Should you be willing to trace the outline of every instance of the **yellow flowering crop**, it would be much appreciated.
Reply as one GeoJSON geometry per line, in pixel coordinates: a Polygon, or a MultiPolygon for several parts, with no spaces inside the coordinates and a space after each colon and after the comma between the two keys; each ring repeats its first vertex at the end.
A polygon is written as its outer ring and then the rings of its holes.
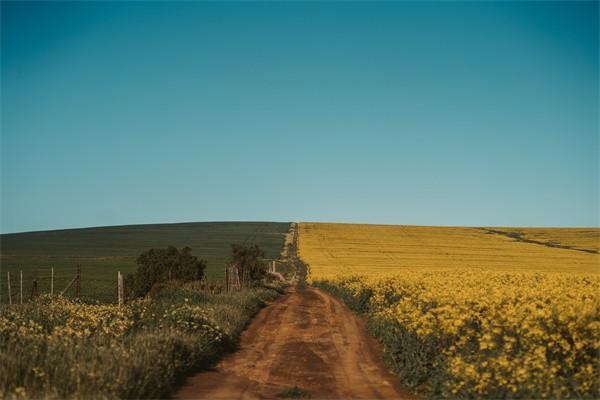
{"type": "Polygon", "coordinates": [[[189,332],[195,332],[216,341],[223,339],[223,334],[220,328],[212,320],[205,307],[186,303],[180,304],[172,304],[170,308],[166,309],[160,319],[159,328],[173,328],[180,331],[189,332]]]}
{"type": "Polygon", "coordinates": [[[600,256],[597,252],[600,242],[600,229],[547,229],[543,230],[498,228],[485,229],[479,228],[410,226],[309,223],[299,223],[299,255],[310,267],[311,276],[319,279],[341,273],[350,274],[398,272],[405,269],[420,270],[444,270],[460,268],[473,268],[485,270],[515,272],[572,272],[596,274],[600,273],[600,256]],[[554,245],[570,246],[580,250],[570,250],[519,241],[501,234],[488,233],[491,230],[522,234],[524,238],[554,245]]]}
{"type": "Polygon", "coordinates": [[[132,308],[106,304],[90,305],[75,301],[69,300],[60,296],[52,298],[44,295],[29,312],[24,312],[18,308],[6,308],[0,316],[0,337],[17,339],[18,338],[53,340],[63,341],[72,338],[83,338],[98,335],[116,337],[121,337],[131,329],[133,324],[132,308]]]}
{"type": "Polygon", "coordinates": [[[506,242],[504,237],[495,237],[464,229],[460,235],[475,235],[464,242],[444,242],[440,237],[418,237],[419,233],[410,229],[409,244],[423,240],[423,249],[417,250],[410,244],[403,248],[399,239],[387,236],[395,230],[387,227],[368,228],[349,226],[350,232],[345,238],[342,225],[311,224],[303,230],[301,223],[300,249],[303,260],[310,265],[312,282],[340,296],[352,307],[367,314],[372,331],[383,342],[386,357],[403,382],[421,388],[425,385],[435,397],[536,398],[599,398],[600,326],[600,275],[586,272],[589,268],[585,260],[598,260],[597,254],[541,246],[537,244],[506,242]],[[441,269],[440,256],[444,253],[472,263],[478,257],[482,263],[441,269]],[[547,257],[551,267],[545,272],[535,257],[543,257],[548,252],[557,252],[547,257]],[[407,263],[411,256],[417,267],[393,267],[394,259],[407,263]],[[521,262],[533,256],[534,267],[529,272],[521,262]],[[427,245],[434,246],[431,261],[426,261],[427,245]],[[541,250],[519,249],[519,245],[545,247],[541,250]],[[496,240],[496,251],[482,252],[482,248],[495,248],[490,239],[496,240]],[[509,262],[516,259],[520,264],[511,270],[509,262]],[[565,260],[574,253],[571,264],[565,260]]]}

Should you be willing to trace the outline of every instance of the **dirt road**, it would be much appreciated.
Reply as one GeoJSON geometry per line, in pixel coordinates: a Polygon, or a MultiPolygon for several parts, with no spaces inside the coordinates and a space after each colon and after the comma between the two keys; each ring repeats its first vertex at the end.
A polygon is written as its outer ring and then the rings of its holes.
{"type": "Polygon", "coordinates": [[[239,350],[222,360],[213,371],[201,373],[187,379],[185,385],[175,394],[176,399],[263,399],[274,398],[284,389],[297,386],[310,392],[313,399],[387,399],[410,398],[394,386],[394,379],[387,371],[382,363],[377,343],[367,335],[363,323],[344,304],[319,289],[308,287],[304,289],[291,288],[287,294],[261,311],[242,334],[239,350]]]}

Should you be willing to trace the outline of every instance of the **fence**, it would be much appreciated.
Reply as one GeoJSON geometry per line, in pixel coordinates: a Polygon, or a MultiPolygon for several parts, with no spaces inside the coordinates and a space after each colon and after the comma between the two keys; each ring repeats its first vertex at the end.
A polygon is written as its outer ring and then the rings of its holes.
{"type": "MultiPolygon", "coordinates": [[[[119,271],[101,271],[92,268],[82,269],[79,265],[75,268],[64,268],[43,267],[32,269],[20,269],[12,268],[6,271],[0,271],[0,304],[22,304],[30,301],[43,294],[58,295],[80,299],[87,302],[112,303],[121,304],[125,303],[123,274],[119,271]]],[[[248,273],[240,272],[236,266],[229,265],[225,269],[224,281],[220,283],[210,282],[205,279],[193,284],[196,289],[209,291],[215,293],[224,291],[240,290],[251,286],[251,280],[248,273]]],[[[267,259],[268,267],[267,271],[272,275],[281,277],[294,269],[287,260],[267,259]]]]}
{"type": "Polygon", "coordinates": [[[103,273],[102,275],[90,272],[86,274],[79,265],[75,268],[54,268],[50,267],[22,270],[13,268],[0,272],[0,304],[22,304],[30,301],[44,294],[57,295],[81,299],[87,302],[116,303],[122,304],[124,300],[123,276],[120,271],[103,273]]]}
{"type": "MultiPolygon", "coordinates": [[[[252,282],[250,278],[248,270],[241,271],[236,265],[230,265],[225,268],[224,275],[223,287],[225,291],[237,291],[251,286],[252,282]]],[[[289,272],[293,272],[293,266],[291,266],[289,260],[273,259],[267,259],[263,260],[267,263],[267,272],[271,275],[276,277],[281,280],[285,280],[283,274],[289,272]]]]}

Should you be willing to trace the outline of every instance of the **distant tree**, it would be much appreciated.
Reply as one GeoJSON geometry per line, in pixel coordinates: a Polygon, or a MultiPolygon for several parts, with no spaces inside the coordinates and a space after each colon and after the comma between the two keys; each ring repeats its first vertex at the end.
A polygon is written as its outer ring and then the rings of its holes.
{"type": "Polygon", "coordinates": [[[260,281],[266,274],[267,268],[263,260],[265,253],[257,244],[251,243],[249,244],[232,244],[231,264],[237,267],[239,272],[240,278],[245,281],[260,281]]]}
{"type": "Polygon", "coordinates": [[[155,284],[172,280],[176,280],[185,282],[202,279],[206,265],[206,261],[199,259],[191,254],[191,247],[185,247],[180,250],[173,246],[170,246],[165,249],[150,249],[141,254],[137,259],[138,269],[134,274],[128,274],[125,279],[125,287],[129,296],[138,297],[145,296],[155,284]]]}

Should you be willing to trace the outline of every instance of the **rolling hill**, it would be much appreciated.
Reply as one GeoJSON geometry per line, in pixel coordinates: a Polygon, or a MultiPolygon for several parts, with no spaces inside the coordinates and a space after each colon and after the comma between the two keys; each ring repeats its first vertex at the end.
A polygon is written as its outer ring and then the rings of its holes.
{"type": "Polygon", "coordinates": [[[37,270],[41,291],[49,291],[50,266],[54,268],[55,278],[55,291],[62,290],[75,275],[77,266],[81,264],[82,284],[82,295],[107,301],[114,301],[117,270],[126,273],[136,270],[135,258],[145,250],[173,245],[179,247],[190,246],[194,255],[207,261],[206,274],[209,280],[221,280],[224,264],[229,256],[231,243],[253,241],[266,251],[266,258],[277,257],[280,253],[290,224],[271,222],[200,222],[196,223],[183,223],[115,226],[32,232],[0,235],[0,261],[1,265],[0,286],[0,301],[7,302],[7,272],[11,272],[11,288],[14,296],[19,287],[19,271],[23,270],[24,282],[24,297],[30,295],[33,273],[37,270]]]}

